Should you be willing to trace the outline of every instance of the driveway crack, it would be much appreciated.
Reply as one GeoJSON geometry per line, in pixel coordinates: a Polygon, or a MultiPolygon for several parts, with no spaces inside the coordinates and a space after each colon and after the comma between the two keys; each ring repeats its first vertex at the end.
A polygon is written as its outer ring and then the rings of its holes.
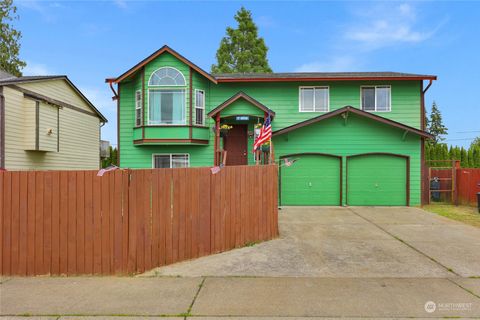
{"type": "Polygon", "coordinates": [[[203,277],[202,281],[201,282],[198,287],[198,289],[189,307],[185,316],[185,320],[188,316],[191,316],[191,311],[196,300],[205,282],[207,277],[203,277]]]}
{"type": "Polygon", "coordinates": [[[480,296],[475,293],[472,291],[464,287],[460,284],[449,278],[447,278],[448,280],[460,288],[474,296],[480,299],[480,296]]]}
{"type": "Polygon", "coordinates": [[[366,221],[370,223],[376,227],[400,242],[422,255],[443,268],[449,272],[459,277],[461,277],[461,275],[457,273],[452,269],[446,266],[441,263],[415,247],[404,240],[393,234],[381,226],[369,219],[363,216],[352,209],[348,208],[349,212],[350,211],[357,216],[366,221]]]}

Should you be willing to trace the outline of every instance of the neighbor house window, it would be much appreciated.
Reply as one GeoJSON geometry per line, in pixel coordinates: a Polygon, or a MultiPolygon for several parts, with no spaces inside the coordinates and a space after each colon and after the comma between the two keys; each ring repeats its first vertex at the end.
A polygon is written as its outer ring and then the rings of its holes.
{"type": "Polygon", "coordinates": [[[189,155],[187,154],[162,154],[160,155],[153,155],[153,168],[184,168],[189,166],[189,155]]]}
{"type": "Polygon", "coordinates": [[[300,112],[327,112],[329,109],[329,87],[300,87],[300,104],[299,108],[300,112]]]}
{"type": "Polygon", "coordinates": [[[142,124],[142,92],[141,90],[137,90],[135,94],[135,122],[136,126],[141,126],[142,124]]]}
{"type": "Polygon", "coordinates": [[[181,88],[186,86],[185,78],[177,69],[169,67],[162,67],[154,72],[150,77],[148,85],[149,85],[148,100],[148,123],[155,125],[181,125],[186,123],[185,114],[185,96],[186,88],[181,88]]]}
{"type": "Polygon", "coordinates": [[[365,86],[361,88],[361,98],[362,110],[367,111],[391,111],[391,90],[390,86],[365,86]]]}
{"type": "Polygon", "coordinates": [[[195,90],[195,124],[198,125],[204,125],[204,120],[205,100],[205,94],[203,90],[195,90]]]}

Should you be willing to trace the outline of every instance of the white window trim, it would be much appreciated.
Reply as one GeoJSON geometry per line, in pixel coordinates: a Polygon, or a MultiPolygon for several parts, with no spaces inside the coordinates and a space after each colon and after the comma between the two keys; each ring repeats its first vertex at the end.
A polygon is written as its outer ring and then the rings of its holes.
{"type": "Polygon", "coordinates": [[[178,87],[164,88],[166,87],[158,88],[148,89],[147,100],[147,124],[149,125],[170,126],[187,125],[187,102],[186,104],[187,96],[187,92],[186,88],[177,86],[178,87]],[[150,91],[168,91],[169,89],[174,90],[184,90],[184,102],[183,100],[184,108],[184,119],[183,123],[173,124],[164,124],[152,123],[151,124],[149,111],[150,107],[150,101],[149,99],[150,95],[150,91]]]}
{"type": "Polygon", "coordinates": [[[392,92],[391,85],[363,85],[361,86],[360,87],[360,108],[362,111],[369,112],[391,112],[392,106],[392,92]],[[390,89],[389,100],[389,109],[387,110],[377,110],[377,87],[385,88],[389,88],[390,89]],[[371,87],[375,88],[375,110],[366,110],[363,108],[362,89],[365,88],[373,88],[371,87]]]}
{"type": "Polygon", "coordinates": [[[173,154],[167,153],[153,153],[152,156],[152,168],[155,169],[155,156],[169,156],[170,158],[170,168],[172,168],[172,158],[174,155],[187,156],[187,168],[190,167],[190,154],[188,153],[171,153],[173,154]]]}
{"type": "Polygon", "coordinates": [[[197,124],[196,121],[196,112],[195,115],[195,121],[194,125],[204,126],[205,124],[205,90],[199,89],[195,89],[194,91],[195,99],[195,103],[194,105],[195,109],[203,109],[202,123],[201,124],[197,124]],[[203,96],[203,107],[198,107],[197,104],[197,92],[201,92],[203,93],[202,98],[203,96]]]}
{"type": "Polygon", "coordinates": [[[142,94],[142,90],[136,90],[135,93],[135,127],[139,127],[143,125],[143,118],[144,116],[141,112],[140,117],[140,125],[137,125],[137,110],[140,109],[140,110],[142,109],[143,99],[142,94]],[[140,103],[140,107],[137,106],[137,94],[140,93],[140,98],[141,96],[140,103]]]}
{"type": "Polygon", "coordinates": [[[149,87],[186,87],[187,85],[186,79],[182,72],[181,71],[174,67],[166,66],[164,66],[157,69],[151,73],[149,78],[147,84],[149,87]],[[150,85],[150,82],[153,75],[158,71],[164,68],[170,68],[176,70],[182,77],[184,81],[185,85],[150,85]]]}
{"type": "MultiPolygon", "coordinates": [[[[304,113],[320,113],[329,112],[330,110],[330,103],[329,90],[329,86],[300,86],[299,89],[298,97],[299,101],[299,112],[304,113]],[[301,90],[304,89],[317,89],[315,88],[322,89],[327,89],[327,110],[325,111],[318,111],[312,110],[314,111],[308,111],[302,110],[301,97],[301,90]]],[[[315,109],[315,92],[314,94],[313,99],[313,105],[315,109]]]]}

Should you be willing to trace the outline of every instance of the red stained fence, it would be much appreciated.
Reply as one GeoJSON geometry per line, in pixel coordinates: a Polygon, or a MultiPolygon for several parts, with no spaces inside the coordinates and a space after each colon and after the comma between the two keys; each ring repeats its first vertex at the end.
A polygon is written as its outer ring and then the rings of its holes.
{"type": "Polygon", "coordinates": [[[460,168],[461,169],[456,169],[456,182],[458,198],[458,203],[461,204],[473,205],[477,205],[477,192],[480,192],[480,168],[468,168],[464,169],[460,168]]]}
{"type": "MultiPolygon", "coordinates": [[[[451,203],[476,206],[477,204],[477,192],[480,192],[480,168],[455,168],[457,169],[445,168],[441,169],[435,168],[431,168],[431,177],[435,177],[439,178],[439,186],[440,190],[452,190],[452,181],[455,185],[453,196],[451,192],[440,192],[440,201],[451,203]]],[[[429,176],[429,172],[428,167],[426,167],[423,179],[424,186],[423,201],[424,205],[428,203],[428,198],[429,194],[428,190],[429,176]]]]}
{"type": "Polygon", "coordinates": [[[271,239],[278,235],[277,186],[278,173],[276,165],[226,167],[213,176],[209,168],[126,170],[110,172],[101,177],[96,177],[96,171],[50,171],[0,172],[0,275],[35,275],[130,274],[142,272],[152,268],[227,250],[253,242],[271,239]]]}

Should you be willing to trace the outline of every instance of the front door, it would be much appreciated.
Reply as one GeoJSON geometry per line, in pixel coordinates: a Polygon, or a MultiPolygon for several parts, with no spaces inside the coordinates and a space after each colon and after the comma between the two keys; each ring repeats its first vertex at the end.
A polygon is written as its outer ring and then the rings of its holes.
{"type": "Polygon", "coordinates": [[[224,148],[227,152],[226,165],[247,165],[247,125],[242,125],[234,124],[232,129],[229,130],[228,135],[224,139],[224,148]]]}

